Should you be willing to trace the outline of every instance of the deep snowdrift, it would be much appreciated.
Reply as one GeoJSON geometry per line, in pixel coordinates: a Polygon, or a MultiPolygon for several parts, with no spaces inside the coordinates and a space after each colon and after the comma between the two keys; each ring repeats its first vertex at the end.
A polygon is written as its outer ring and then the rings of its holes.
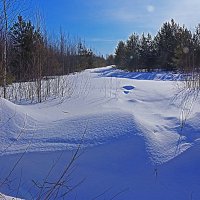
{"type": "MultiPolygon", "coordinates": [[[[27,152],[17,168],[14,178],[20,171],[23,166],[23,180],[24,184],[20,188],[18,195],[25,198],[30,198],[30,194],[27,192],[32,180],[37,179],[42,180],[43,176],[51,165],[52,160],[56,158],[61,150],[65,152],[66,159],[59,161],[58,168],[62,168],[65,162],[70,159],[71,150],[77,149],[77,145],[81,143],[86,152],[78,159],[78,173],[74,173],[74,181],[78,180],[82,177],[87,177],[85,182],[78,189],[77,198],[82,199],[90,199],[106,191],[100,198],[111,198],[120,191],[119,199],[199,199],[200,195],[198,181],[200,174],[200,163],[198,159],[200,144],[200,133],[199,116],[200,110],[199,103],[195,101],[193,111],[189,116],[185,127],[181,131],[180,124],[181,108],[179,104],[181,99],[174,99],[181,83],[171,80],[180,79],[179,75],[140,73],[129,73],[106,67],[106,68],[87,70],[79,74],[77,81],[77,87],[70,99],[62,99],[62,104],[59,99],[32,105],[16,105],[4,99],[0,99],[0,138],[0,149],[2,168],[2,172],[9,170],[21,154],[15,155],[17,153],[27,152]]],[[[4,187],[2,192],[9,194],[17,195],[4,187]]],[[[51,179],[56,178],[55,172],[51,179]]],[[[36,193],[34,188],[32,193],[36,193]]]]}

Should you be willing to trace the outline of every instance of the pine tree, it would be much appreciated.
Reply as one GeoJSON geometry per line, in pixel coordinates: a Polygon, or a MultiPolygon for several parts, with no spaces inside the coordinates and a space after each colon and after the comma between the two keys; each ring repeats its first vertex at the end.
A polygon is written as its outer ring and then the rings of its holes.
{"type": "Polygon", "coordinates": [[[155,40],[157,48],[156,50],[157,52],[157,64],[158,68],[161,68],[167,70],[175,70],[175,65],[173,61],[173,58],[175,50],[178,44],[177,37],[178,35],[179,25],[175,23],[173,19],[169,22],[164,23],[157,35],[156,34],[155,40]]]}
{"type": "Polygon", "coordinates": [[[198,24],[193,35],[193,43],[194,47],[193,50],[194,50],[193,54],[194,58],[193,56],[194,61],[195,69],[196,72],[200,73],[200,24],[198,24]]]}
{"type": "Polygon", "coordinates": [[[137,71],[140,67],[140,62],[139,64],[140,56],[140,52],[139,54],[140,46],[139,36],[135,33],[131,35],[128,39],[126,43],[126,57],[128,69],[131,71],[137,71]]]}
{"type": "Polygon", "coordinates": [[[193,43],[192,34],[188,29],[183,26],[184,27],[179,27],[177,35],[177,45],[175,49],[174,56],[173,60],[177,70],[180,72],[189,72],[193,66],[194,64],[193,56],[194,51],[194,47],[193,43]]]}
{"type": "Polygon", "coordinates": [[[143,33],[140,39],[140,65],[142,69],[147,69],[145,70],[149,71],[154,68],[155,62],[155,47],[154,42],[151,35],[148,32],[147,36],[143,35],[145,34],[143,33]]]}
{"type": "Polygon", "coordinates": [[[118,44],[118,45],[115,51],[115,63],[118,67],[122,68],[126,68],[126,63],[127,65],[126,58],[126,47],[124,42],[122,41],[121,40],[118,44]]]}
{"type": "Polygon", "coordinates": [[[21,16],[18,17],[18,22],[15,23],[11,29],[10,33],[11,37],[12,47],[13,57],[11,65],[11,70],[13,74],[16,74],[16,80],[19,81],[23,81],[30,80],[37,77],[35,66],[35,54],[39,49],[43,43],[41,34],[39,30],[35,30],[34,26],[32,25],[31,21],[25,22],[21,16]]]}

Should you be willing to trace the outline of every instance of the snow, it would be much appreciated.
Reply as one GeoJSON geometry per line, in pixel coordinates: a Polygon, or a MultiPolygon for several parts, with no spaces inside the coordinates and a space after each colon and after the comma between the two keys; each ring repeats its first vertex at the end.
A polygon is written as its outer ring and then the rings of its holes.
{"type": "Polygon", "coordinates": [[[130,72],[118,69],[113,70],[113,66],[109,66],[111,67],[101,68],[101,70],[97,69],[92,70],[92,72],[101,74],[100,75],[100,76],[107,77],[113,77],[124,78],[140,80],[155,80],[160,81],[158,80],[167,81],[172,81],[183,80],[183,75],[174,73],[172,72],[135,72],[130,72]]]}
{"type": "Polygon", "coordinates": [[[8,196],[5,195],[0,193],[0,199],[5,200],[21,200],[18,198],[16,198],[8,196]]]}
{"type": "Polygon", "coordinates": [[[11,176],[13,180],[11,187],[1,186],[0,192],[21,198],[30,199],[32,195],[37,195],[37,188],[33,186],[32,179],[42,182],[49,169],[62,152],[62,156],[50,177],[51,180],[56,180],[60,171],[70,159],[72,154],[77,148],[80,143],[83,152],[76,162],[77,168],[72,175],[71,186],[85,178],[84,182],[75,190],[69,194],[69,199],[91,199],[98,197],[97,199],[111,199],[117,195],[115,199],[200,199],[199,185],[200,165],[198,158],[200,147],[200,128],[199,124],[200,110],[199,101],[194,102],[192,111],[188,117],[184,128],[182,131],[180,120],[182,111],[187,112],[187,107],[180,107],[181,99],[174,99],[182,84],[180,75],[161,72],[148,73],[144,72],[130,73],[110,67],[91,69],[71,76],[76,76],[76,88],[70,98],[49,100],[38,104],[30,104],[18,105],[1,98],[0,103],[0,145],[1,181],[24,152],[26,152],[22,159],[11,176]],[[19,178],[21,182],[18,191],[19,178]]]}

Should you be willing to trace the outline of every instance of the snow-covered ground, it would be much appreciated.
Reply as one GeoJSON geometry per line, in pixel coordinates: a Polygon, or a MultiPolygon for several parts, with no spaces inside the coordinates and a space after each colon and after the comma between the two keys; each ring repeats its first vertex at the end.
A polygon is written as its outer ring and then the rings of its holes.
{"type": "MultiPolygon", "coordinates": [[[[200,199],[200,162],[199,158],[200,148],[200,126],[199,122],[200,112],[199,101],[193,103],[193,110],[187,118],[186,124],[182,131],[180,121],[182,108],[181,97],[175,98],[182,84],[178,75],[166,73],[130,73],[108,67],[97,69],[92,69],[79,73],[76,84],[76,88],[69,99],[56,99],[37,104],[16,105],[4,99],[0,100],[0,180],[4,183],[5,178],[9,176],[10,184],[1,184],[0,189],[2,193],[26,199],[38,196],[38,187],[32,183],[42,182],[55,162],[57,163],[49,177],[49,182],[55,181],[62,170],[70,160],[72,154],[81,143],[81,156],[75,161],[76,169],[71,175],[68,184],[74,185],[84,179],[83,183],[67,195],[64,199],[79,199],[83,200],[94,199],[164,199],[169,200],[200,199]],[[20,161],[12,171],[13,167],[20,158],[20,161]]],[[[187,106],[186,108],[182,114],[187,114],[187,106]]]]}

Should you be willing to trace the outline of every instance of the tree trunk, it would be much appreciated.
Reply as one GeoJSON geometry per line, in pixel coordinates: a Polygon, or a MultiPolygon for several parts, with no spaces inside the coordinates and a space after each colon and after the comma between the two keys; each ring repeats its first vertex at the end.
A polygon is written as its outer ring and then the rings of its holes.
{"type": "Polygon", "coordinates": [[[3,0],[3,7],[4,17],[5,23],[4,42],[4,67],[3,84],[4,92],[3,96],[4,94],[4,98],[6,98],[6,93],[7,77],[7,38],[8,24],[7,13],[7,9],[6,0],[3,0]]]}

